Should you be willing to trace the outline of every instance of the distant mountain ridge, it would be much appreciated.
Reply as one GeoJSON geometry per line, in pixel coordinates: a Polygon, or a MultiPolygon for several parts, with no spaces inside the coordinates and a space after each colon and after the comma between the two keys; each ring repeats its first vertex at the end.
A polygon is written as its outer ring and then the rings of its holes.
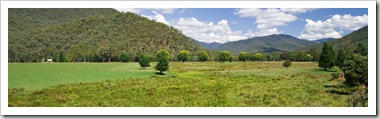
{"type": "MultiPolygon", "coordinates": [[[[337,50],[347,47],[345,46],[352,47],[350,46],[355,46],[360,43],[361,43],[366,47],[368,47],[368,26],[365,26],[347,35],[337,39],[326,41],[326,43],[330,44],[333,48],[335,51],[339,51],[337,50]]],[[[324,43],[317,43],[319,44],[315,44],[299,49],[299,50],[303,51],[307,50],[312,49],[322,50],[323,44],[324,43]]]]}
{"type": "Polygon", "coordinates": [[[241,40],[232,42],[228,42],[224,44],[223,44],[218,48],[216,49],[221,50],[226,50],[231,52],[235,54],[239,53],[240,51],[253,52],[272,52],[283,51],[287,52],[291,51],[314,44],[316,43],[311,41],[300,39],[299,39],[290,35],[282,34],[275,34],[273,35],[259,37],[255,37],[244,40],[241,40]]]}
{"type": "Polygon", "coordinates": [[[313,42],[317,43],[321,43],[325,42],[336,39],[334,38],[323,38],[321,39],[313,40],[313,42]]]}
{"type": "Polygon", "coordinates": [[[206,48],[211,49],[217,49],[220,45],[221,47],[222,43],[214,42],[208,43],[200,41],[194,39],[194,41],[198,43],[200,45],[206,48]]]}

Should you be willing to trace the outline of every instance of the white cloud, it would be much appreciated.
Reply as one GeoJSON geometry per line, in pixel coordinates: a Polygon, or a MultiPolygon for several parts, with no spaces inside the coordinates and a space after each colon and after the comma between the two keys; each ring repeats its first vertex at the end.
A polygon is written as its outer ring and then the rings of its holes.
{"type": "Polygon", "coordinates": [[[141,9],[137,8],[113,8],[116,10],[120,12],[126,12],[139,13],[141,12],[141,9]]]}
{"type": "Polygon", "coordinates": [[[280,8],[281,11],[286,12],[292,14],[299,14],[314,10],[318,9],[316,8],[280,8]]]}
{"type": "Polygon", "coordinates": [[[145,10],[152,11],[154,11],[161,14],[172,14],[178,9],[176,8],[113,8],[117,10],[117,11],[124,12],[129,12],[136,13],[136,14],[140,13],[145,10]]]}
{"type": "Polygon", "coordinates": [[[280,31],[278,31],[276,27],[281,26],[285,26],[289,23],[298,20],[297,16],[293,15],[294,14],[298,14],[306,12],[311,10],[313,9],[303,9],[283,8],[279,9],[271,8],[266,9],[254,8],[243,8],[241,9],[236,9],[235,13],[234,14],[239,16],[240,17],[250,17],[255,19],[254,23],[257,25],[257,31],[254,33],[258,36],[260,36],[283,33],[280,31]]]}
{"type": "Polygon", "coordinates": [[[177,8],[150,8],[150,10],[152,10],[162,14],[173,14],[174,12],[177,8]]]}
{"type": "Polygon", "coordinates": [[[263,10],[259,8],[243,8],[239,9],[236,9],[236,12],[234,14],[239,16],[242,17],[255,17],[261,14],[263,10]]]}
{"type": "Polygon", "coordinates": [[[237,31],[233,31],[229,26],[229,22],[226,20],[220,20],[218,23],[214,24],[213,22],[199,21],[195,18],[180,18],[176,23],[172,23],[174,27],[180,30],[186,35],[200,41],[207,42],[218,42],[223,43],[227,42],[240,40],[249,38],[255,36],[253,32],[252,31],[245,33],[239,30],[237,31]]]}
{"type": "Polygon", "coordinates": [[[278,32],[277,28],[272,28],[270,29],[264,29],[256,31],[254,34],[256,34],[256,36],[265,36],[275,34],[279,34],[284,33],[279,31],[278,32]]]}
{"type": "Polygon", "coordinates": [[[165,17],[161,14],[156,12],[157,11],[151,11],[156,15],[152,16],[142,15],[142,16],[152,20],[154,20],[158,22],[164,23],[165,24],[169,25],[171,24],[167,21],[166,21],[165,17]]]}
{"type": "Polygon", "coordinates": [[[286,25],[286,24],[294,21],[297,20],[297,17],[291,14],[286,13],[281,11],[278,9],[265,9],[261,14],[256,17],[257,28],[260,29],[270,29],[274,28],[278,26],[282,26],[286,25]]]}
{"type": "Polygon", "coordinates": [[[362,16],[352,16],[348,14],[342,16],[337,14],[328,19],[324,21],[319,21],[321,20],[315,21],[309,19],[305,19],[306,23],[304,31],[302,31],[300,36],[298,38],[313,40],[324,38],[339,38],[343,36],[341,34],[343,30],[356,30],[368,24],[368,17],[366,14],[362,16]]]}

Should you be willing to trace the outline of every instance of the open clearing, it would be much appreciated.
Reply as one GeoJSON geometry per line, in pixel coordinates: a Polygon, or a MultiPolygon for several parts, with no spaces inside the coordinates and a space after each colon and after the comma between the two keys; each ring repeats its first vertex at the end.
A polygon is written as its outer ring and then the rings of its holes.
{"type": "Polygon", "coordinates": [[[8,100],[9,106],[35,106],[39,107],[54,106],[73,106],[84,107],[88,106],[93,107],[103,106],[112,107],[155,107],[159,106],[190,107],[275,107],[291,106],[302,107],[315,106],[319,107],[334,106],[349,106],[346,96],[352,91],[344,85],[341,80],[336,79],[332,80],[331,73],[339,71],[337,67],[324,72],[313,62],[293,62],[291,67],[287,68],[282,67],[282,62],[227,62],[223,63],[215,62],[170,62],[170,68],[166,75],[156,75],[153,69],[156,63],[151,63],[151,67],[145,69],[141,69],[138,63],[131,63],[29,63],[24,64],[14,63],[9,63],[8,94],[8,100]]]}

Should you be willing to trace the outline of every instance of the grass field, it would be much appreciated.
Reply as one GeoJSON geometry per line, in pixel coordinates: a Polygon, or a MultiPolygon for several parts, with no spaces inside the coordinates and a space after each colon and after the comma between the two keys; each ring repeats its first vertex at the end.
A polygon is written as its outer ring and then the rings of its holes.
{"type": "MultiPolygon", "coordinates": [[[[8,90],[9,106],[35,106],[39,107],[52,106],[85,106],[96,107],[100,106],[115,107],[125,106],[132,107],[155,107],[159,106],[192,107],[274,107],[299,107],[312,106],[316,107],[345,106],[350,106],[347,101],[348,95],[352,89],[348,88],[338,79],[332,79],[331,74],[340,70],[335,68],[325,71],[317,67],[318,63],[308,62],[293,62],[291,67],[287,68],[282,67],[282,62],[234,62],[230,63],[208,62],[204,63],[198,62],[171,62],[169,71],[164,75],[156,75],[152,67],[144,69],[139,68],[138,63],[50,63],[18,64],[10,63],[9,66],[8,90]]],[[[155,67],[155,62],[150,64],[155,67]]]]}

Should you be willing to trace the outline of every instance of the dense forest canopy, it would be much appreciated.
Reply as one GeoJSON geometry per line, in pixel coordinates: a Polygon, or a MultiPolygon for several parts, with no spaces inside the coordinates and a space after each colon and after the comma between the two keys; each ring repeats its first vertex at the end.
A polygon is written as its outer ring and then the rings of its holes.
{"type": "Polygon", "coordinates": [[[9,41],[8,43],[9,61],[15,62],[33,62],[40,61],[44,58],[52,58],[57,61],[63,60],[66,61],[95,61],[99,62],[103,61],[120,61],[119,56],[123,53],[128,54],[131,60],[135,59],[138,55],[143,53],[149,56],[153,56],[160,49],[168,50],[173,58],[181,50],[187,50],[196,54],[207,49],[200,46],[176,29],[161,23],[145,18],[133,13],[120,13],[112,9],[88,9],[89,13],[82,9],[75,10],[59,9],[14,9],[10,10],[9,29],[9,41]],[[47,18],[40,18],[45,16],[50,16],[47,18]],[[45,11],[40,14],[39,11],[45,11]],[[70,14],[69,17],[64,15],[70,14]]]}

